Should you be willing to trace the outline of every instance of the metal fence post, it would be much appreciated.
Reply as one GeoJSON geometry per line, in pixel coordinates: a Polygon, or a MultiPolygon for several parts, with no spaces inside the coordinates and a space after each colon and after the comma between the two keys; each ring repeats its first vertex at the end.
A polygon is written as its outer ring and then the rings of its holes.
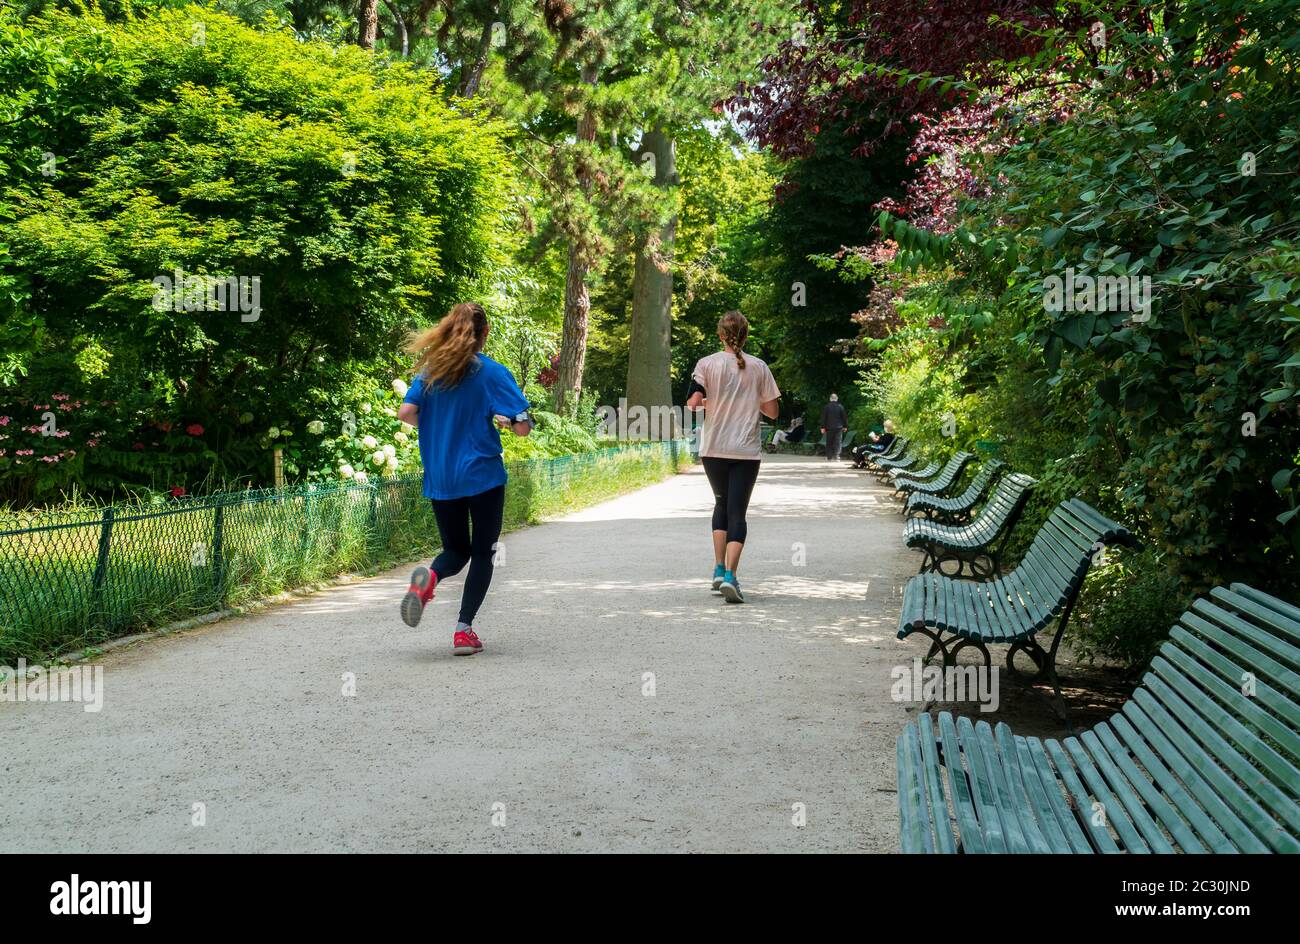
{"type": "Polygon", "coordinates": [[[376,549],[377,507],[378,485],[369,482],[368,487],[370,491],[369,510],[367,530],[367,547],[373,556],[376,549]]]}
{"type": "Polygon", "coordinates": [[[114,508],[110,506],[104,509],[102,517],[98,547],[97,562],[92,581],[92,588],[94,597],[97,601],[100,596],[106,579],[114,520],[114,508]]]}
{"type": "Polygon", "coordinates": [[[213,585],[218,606],[223,606],[226,598],[224,582],[224,501],[219,497],[214,509],[213,530],[213,550],[212,561],[213,585]]]}

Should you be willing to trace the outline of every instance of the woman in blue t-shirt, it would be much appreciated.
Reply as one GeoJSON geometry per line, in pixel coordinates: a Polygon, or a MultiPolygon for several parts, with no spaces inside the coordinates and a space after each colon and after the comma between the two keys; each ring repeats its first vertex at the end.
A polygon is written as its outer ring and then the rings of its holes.
{"type": "Polygon", "coordinates": [[[438,583],[470,565],[452,646],[454,655],[472,655],[483,649],[472,623],[492,581],[494,549],[502,526],[506,474],[497,427],[511,428],[516,435],[527,436],[534,426],[525,399],[507,368],[481,353],[490,328],[483,306],[476,303],[459,303],[433,327],[413,338],[407,350],[416,355],[416,372],[397,417],[417,429],[424,474],[423,494],[431,500],[443,547],[429,568],[417,567],[401,606],[402,620],[416,627],[438,583]]]}

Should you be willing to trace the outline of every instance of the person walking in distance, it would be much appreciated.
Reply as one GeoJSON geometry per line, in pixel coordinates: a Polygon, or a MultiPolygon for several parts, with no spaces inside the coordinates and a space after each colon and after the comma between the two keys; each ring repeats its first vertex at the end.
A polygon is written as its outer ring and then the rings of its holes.
{"type": "Polygon", "coordinates": [[[688,410],[704,410],[705,418],[700,434],[700,456],[715,499],[712,517],[712,534],[715,563],[712,586],[729,604],[746,602],[736,575],[747,534],[746,513],[761,463],[760,414],[774,420],[778,416],[780,392],[766,362],[743,351],[748,335],[748,320],[738,311],[729,311],[719,320],[717,332],[724,350],[701,359],[694,367],[687,403],[688,410]]]}
{"type": "Polygon", "coordinates": [[[829,401],[822,410],[820,426],[826,441],[826,459],[831,460],[839,460],[843,435],[848,430],[848,421],[847,414],[843,406],[839,403],[837,393],[831,392],[829,401]]]}
{"type": "Polygon", "coordinates": [[[484,648],[472,624],[492,582],[495,549],[501,532],[507,478],[498,427],[526,437],[534,428],[527,401],[507,368],[481,353],[491,327],[482,306],[476,303],[459,303],[431,329],[413,337],[407,349],[417,356],[415,375],[397,415],[400,420],[416,427],[424,474],[423,493],[432,503],[442,549],[429,567],[416,567],[401,606],[402,620],[416,627],[438,584],[469,566],[453,641],[454,655],[473,655],[484,648]]]}

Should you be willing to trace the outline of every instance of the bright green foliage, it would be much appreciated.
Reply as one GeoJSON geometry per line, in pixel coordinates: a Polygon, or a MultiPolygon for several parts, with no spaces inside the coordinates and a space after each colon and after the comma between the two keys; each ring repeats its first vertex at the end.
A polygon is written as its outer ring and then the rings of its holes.
{"type": "Polygon", "coordinates": [[[511,172],[495,126],[446,106],[429,73],[384,61],[357,49],[296,41],[290,33],[258,32],[212,10],[192,7],[114,25],[92,15],[54,14],[19,25],[10,15],[0,19],[0,114],[8,132],[0,142],[0,345],[4,351],[0,412],[24,428],[56,392],[87,404],[63,423],[69,438],[0,442],[0,484],[19,501],[76,479],[94,489],[126,483],[182,486],[206,475],[269,477],[269,455],[257,441],[271,423],[323,421],[333,429],[359,401],[339,389],[359,384],[379,392],[405,371],[399,345],[407,329],[440,316],[452,302],[481,293],[498,262],[511,172]],[[260,277],[261,313],[156,310],[153,279],[179,268],[191,275],[260,277]],[[154,435],[157,425],[204,428],[188,453],[154,435]],[[21,447],[61,456],[35,480],[15,463],[21,447]]]}

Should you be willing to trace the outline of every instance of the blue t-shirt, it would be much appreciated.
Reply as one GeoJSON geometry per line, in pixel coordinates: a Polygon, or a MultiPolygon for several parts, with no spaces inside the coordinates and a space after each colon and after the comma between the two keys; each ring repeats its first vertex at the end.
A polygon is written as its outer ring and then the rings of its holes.
{"type": "Polygon", "coordinates": [[[494,415],[504,415],[512,420],[529,407],[508,368],[480,353],[475,357],[461,383],[448,388],[426,383],[422,375],[413,378],[404,401],[418,406],[418,440],[424,472],[424,497],[445,500],[475,495],[504,484],[507,479],[498,429],[493,422],[494,415]]]}

